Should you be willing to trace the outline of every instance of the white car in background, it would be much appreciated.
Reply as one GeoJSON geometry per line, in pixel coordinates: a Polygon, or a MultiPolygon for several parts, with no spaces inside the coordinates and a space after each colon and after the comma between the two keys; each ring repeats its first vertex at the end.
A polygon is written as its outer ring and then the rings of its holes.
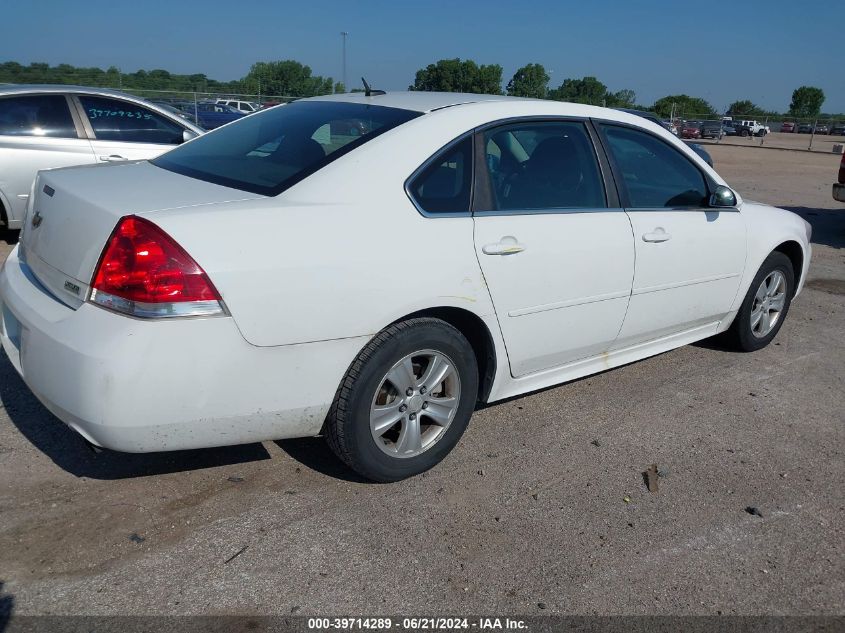
{"type": "Polygon", "coordinates": [[[0,222],[13,230],[21,228],[24,213],[36,173],[43,169],[79,165],[152,158],[173,147],[202,133],[202,129],[187,121],[178,114],[139,98],[112,90],[64,85],[1,85],[0,90],[0,222]]]}
{"type": "Polygon", "coordinates": [[[662,127],[630,113],[578,104],[477,95],[405,92],[321,96],[251,115],[150,161],[41,172],[20,241],[0,272],[0,338],[7,355],[37,397],[58,417],[96,445],[128,452],[175,450],[324,434],[335,453],[353,469],[373,480],[392,481],[420,473],[443,459],[460,439],[478,402],[494,402],[634,361],[721,333],[737,350],[759,350],[775,337],[806,276],[810,255],[810,225],[791,212],[743,200],[696,154],[662,127]]]}
{"type": "Polygon", "coordinates": [[[225,99],[217,99],[216,104],[227,105],[248,114],[259,111],[261,108],[259,104],[252,102],[239,100],[225,99]]]}

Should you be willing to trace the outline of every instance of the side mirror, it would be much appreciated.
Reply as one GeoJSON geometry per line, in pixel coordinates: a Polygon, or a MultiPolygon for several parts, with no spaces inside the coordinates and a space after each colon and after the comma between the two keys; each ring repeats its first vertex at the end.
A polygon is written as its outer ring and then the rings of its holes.
{"type": "Polygon", "coordinates": [[[197,137],[199,135],[198,134],[189,129],[185,129],[183,132],[182,138],[182,142],[186,142],[191,140],[197,137]]]}
{"type": "Polygon", "coordinates": [[[726,186],[719,185],[715,189],[710,198],[709,207],[721,208],[732,207],[736,206],[737,202],[736,196],[732,190],[726,186]]]}

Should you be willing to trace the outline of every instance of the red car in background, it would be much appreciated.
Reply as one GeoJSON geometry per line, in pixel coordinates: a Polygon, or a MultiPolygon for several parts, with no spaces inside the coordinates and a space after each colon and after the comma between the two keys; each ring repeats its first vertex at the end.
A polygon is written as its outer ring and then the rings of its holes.
{"type": "Polygon", "coordinates": [[[797,124],[794,122],[783,122],[780,129],[780,132],[785,133],[795,133],[797,130],[797,124]]]}
{"type": "Polygon", "coordinates": [[[683,125],[681,133],[681,137],[684,139],[701,139],[701,133],[700,124],[697,122],[688,122],[683,125]]]}

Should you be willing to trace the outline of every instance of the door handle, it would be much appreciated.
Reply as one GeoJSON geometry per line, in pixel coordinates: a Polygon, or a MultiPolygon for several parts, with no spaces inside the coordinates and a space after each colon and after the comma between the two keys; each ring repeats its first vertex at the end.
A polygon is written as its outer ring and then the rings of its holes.
{"type": "Polygon", "coordinates": [[[671,239],[671,235],[665,231],[662,227],[657,227],[654,231],[647,233],[643,234],[642,239],[646,242],[658,243],[667,241],[671,239]]]}
{"type": "Polygon", "coordinates": [[[514,241],[502,241],[497,243],[487,244],[482,247],[482,253],[489,255],[501,255],[501,256],[519,253],[525,250],[525,246],[514,241]]]}
{"type": "Polygon", "coordinates": [[[99,158],[101,161],[112,162],[117,162],[129,160],[121,155],[113,154],[111,155],[100,155],[99,158]]]}

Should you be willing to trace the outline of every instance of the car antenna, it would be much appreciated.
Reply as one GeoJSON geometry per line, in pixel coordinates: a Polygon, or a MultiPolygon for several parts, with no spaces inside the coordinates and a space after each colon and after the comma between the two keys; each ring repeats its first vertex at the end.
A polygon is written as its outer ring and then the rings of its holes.
{"type": "Polygon", "coordinates": [[[373,90],[364,77],[361,77],[365,90],[365,96],[370,97],[376,95],[383,95],[387,93],[383,90],[373,90]]]}

